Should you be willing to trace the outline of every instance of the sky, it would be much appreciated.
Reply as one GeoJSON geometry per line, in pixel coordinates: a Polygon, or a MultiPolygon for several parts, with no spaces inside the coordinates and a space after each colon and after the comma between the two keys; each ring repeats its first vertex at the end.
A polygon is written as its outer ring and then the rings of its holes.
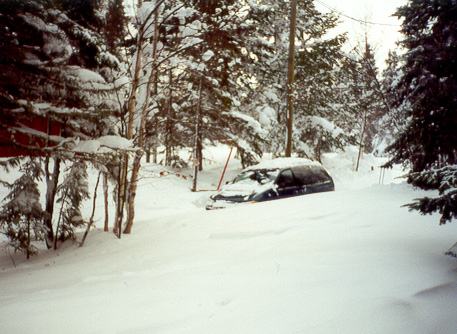
{"type": "Polygon", "coordinates": [[[395,42],[402,38],[399,32],[400,26],[400,22],[397,18],[392,16],[398,7],[406,4],[407,0],[315,0],[316,7],[320,10],[326,12],[330,11],[328,7],[346,15],[363,21],[367,21],[384,24],[363,24],[356,21],[340,15],[341,23],[337,31],[347,31],[349,40],[346,49],[351,49],[364,41],[365,31],[367,31],[369,41],[374,46],[376,53],[376,58],[378,67],[383,68],[389,50],[396,48],[395,42]]]}
{"type": "MultiPolygon", "coordinates": [[[[384,68],[384,62],[387,57],[388,51],[396,47],[395,42],[402,36],[399,32],[400,26],[400,22],[397,18],[392,16],[398,7],[406,4],[407,0],[314,0],[317,8],[324,12],[330,12],[329,8],[346,15],[364,21],[368,21],[383,24],[364,24],[357,22],[340,14],[341,23],[336,31],[339,32],[348,32],[348,36],[349,40],[346,46],[347,51],[364,41],[365,31],[367,31],[369,40],[374,47],[376,52],[376,58],[377,64],[380,69],[384,68]]],[[[124,0],[128,12],[133,12],[135,7],[136,0],[124,0]]]]}

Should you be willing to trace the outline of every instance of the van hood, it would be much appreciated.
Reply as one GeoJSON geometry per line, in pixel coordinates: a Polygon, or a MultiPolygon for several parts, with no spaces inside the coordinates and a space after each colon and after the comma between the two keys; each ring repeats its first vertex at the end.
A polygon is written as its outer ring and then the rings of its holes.
{"type": "Polygon", "coordinates": [[[252,195],[258,194],[263,192],[274,187],[274,183],[273,181],[262,184],[254,180],[244,180],[239,182],[230,184],[223,186],[220,192],[213,196],[213,200],[224,200],[240,202],[244,201],[248,201],[252,195]]]}

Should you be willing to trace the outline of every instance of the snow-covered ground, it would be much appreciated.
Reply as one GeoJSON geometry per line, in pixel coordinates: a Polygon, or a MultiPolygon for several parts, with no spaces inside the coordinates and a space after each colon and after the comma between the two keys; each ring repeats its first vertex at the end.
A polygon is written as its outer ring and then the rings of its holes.
{"type": "MultiPolygon", "coordinates": [[[[203,207],[210,192],[191,193],[188,173],[158,177],[161,169],[152,165],[146,166],[139,190],[138,217],[133,234],[117,241],[111,233],[92,231],[82,249],[69,244],[58,251],[43,252],[28,262],[17,255],[15,268],[10,257],[3,252],[0,257],[0,333],[168,333],[229,334],[356,333],[410,334],[425,333],[457,333],[457,261],[442,254],[457,240],[457,223],[439,227],[437,216],[422,217],[399,206],[423,195],[395,178],[403,173],[398,170],[386,172],[383,185],[379,184],[381,159],[365,158],[359,173],[352,172],[355,153],[325,155],[324,164],[335,179],[336,191],[206,212],[203,207]]],[[[201,176],[201,188],[208,191],[216,187],[223,159],[228,152],[216,150],[207,153],[214,161],[201,176]]],[[[234,160],[229,167],[229,179],[239,171],[240,165],[234,160]]]]}

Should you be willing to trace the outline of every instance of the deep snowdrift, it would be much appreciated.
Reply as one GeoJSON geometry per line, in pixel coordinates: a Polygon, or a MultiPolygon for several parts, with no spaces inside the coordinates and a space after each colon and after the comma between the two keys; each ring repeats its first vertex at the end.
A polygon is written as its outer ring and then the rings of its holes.
{"type": "MultiPolygon", "coordinates": [[[[438,227],[436,217],[422,217],[399,206],[420,195],[405,184],[376,185],[380,171],[371,172],[371,166],[365,166],[360,183],[342,170],[344,159],[330,156],[327,161],[327,167],[337,180],[337,191],[207,212],[191,203],[200,203],[208,193],[190,194],[188,190],[189,181],[172,175],[158,180],[143,179],[140,189],[139,218],[133,234],[117,241],[110,233],[92,232],[84,248],[68,246],[57,253],[49,252],[13,268],[7,255],[0,258],[0,333],[282,333],[450,333],[457,333],[457,262],[442,253],[457,240],[457,224],[438,227]],[[156,198],[167,190],[173,189],[173,199],[156,198]]],[[[217,173],[214,169],[208,174],[213,176],[207,186],[211,186],[217,173]]]]}

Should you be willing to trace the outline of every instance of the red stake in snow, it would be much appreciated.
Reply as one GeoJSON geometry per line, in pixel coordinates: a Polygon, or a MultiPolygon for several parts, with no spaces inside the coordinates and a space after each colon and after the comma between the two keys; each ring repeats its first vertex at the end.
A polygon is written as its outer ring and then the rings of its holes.
{"type": "Polygon", "coordinates": [[[225,165],[218,185],[217,191],[220,191],[221,186],[227,169],[228,165],[229,162],[232,154],[233,148],[234,147],[231,147],[230,152],[225,165]]]}

